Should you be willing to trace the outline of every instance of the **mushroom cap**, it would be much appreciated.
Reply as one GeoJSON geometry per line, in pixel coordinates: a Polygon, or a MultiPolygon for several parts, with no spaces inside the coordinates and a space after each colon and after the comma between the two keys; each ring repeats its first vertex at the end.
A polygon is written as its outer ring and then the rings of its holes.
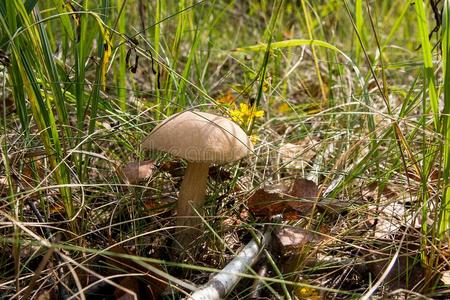
{"type": "Polygon", "coordinates": [[[193,111],[185,111],[174,115],[165,120],[157,126],[152,131],[142,144],[143,148],[153,150],[163,151],[190,161],[197,162],[223,163],[235,161],[249,154],[253,151],[253,146],[249,138],[246,134],[237,124],[230,120],[223,117],[208,113],[193,111]]]}

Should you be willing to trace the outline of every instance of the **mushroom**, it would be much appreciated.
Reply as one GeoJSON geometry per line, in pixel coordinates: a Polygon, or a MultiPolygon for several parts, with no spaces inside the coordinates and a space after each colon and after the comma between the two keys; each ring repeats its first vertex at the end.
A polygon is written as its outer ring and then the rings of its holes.
{"type": "Polygon", "coordinates": [[[153,129],[142,145],[144,149],[162,151],[187,160],[187,168],[181,186],[177,206],[177,227],[176,238],[182,247],[186,247],[194,238],[196,234],[192,229],[186,233],[180,234],[181,226],[200,227],[201,221],[193,209],[198,211],[203,207],[209,168],[211,164],[221,164],[238,160],[252,152],[253,146],[248,136],[236,123],[223,117],[208,113],[193,111],[186,111],[171,116],[153,129]]]}

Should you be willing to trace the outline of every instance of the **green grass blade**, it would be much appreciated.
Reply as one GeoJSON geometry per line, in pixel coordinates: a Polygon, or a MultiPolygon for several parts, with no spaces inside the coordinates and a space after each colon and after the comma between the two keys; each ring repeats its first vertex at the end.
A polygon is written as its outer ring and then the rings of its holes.
{"type": "Polygon", "coordinates": [[[443,196],[440,211],[439,234],[441,238],[450,237],[450,188],[449,184],[450,168],[450,73],[450,4],[449,0],[445,0],[443,9],[442,36],[442,61],[444,73],[444,107],[442,117],[442,134],[444,138],[443,153],[443,196]]]}
{"type": "Polygon", "coordinates": [[[439,127],[439,115],[438,96],[435,77],[433,68],[432,53],[432,48],[428,37],[429,29],[425,7],[423,0],[415,1],[415,5],[417,18],[417,22],[419,30],[419,34],[421,42],[422,53],[424,68],[424,74],[427,84],[431,107],[434,119],[434,124],[437,131],[439,127]]]}
{"type": "MultiPolygon", "coordinates": [[[[126,49],[126,45],[122,44],[119,47],[119,60],[117,76],[118,77],[117,82],[118,95],[119,105],[122,110],[125,111],[127,107],[127,69],[126,54],[127,50],[126,49]]],[[[126,32],[126,20],[125,8],[126,0],[117,1],[118,14],[117,19],[118,29],[121,34],[126,32]]]]}
{"type": "MultiPolygon", "coordinates": [[[[363,8],[363,0],[356,0],[355,3],[355,19],[356,29],[360,36],[362,37],[363,27],[364,23],[363,8]]],[[[359,61],[361,53],[361,45],[357,34],[355,32],[353,42],[355,49],[355,61],[359,61]]]]}

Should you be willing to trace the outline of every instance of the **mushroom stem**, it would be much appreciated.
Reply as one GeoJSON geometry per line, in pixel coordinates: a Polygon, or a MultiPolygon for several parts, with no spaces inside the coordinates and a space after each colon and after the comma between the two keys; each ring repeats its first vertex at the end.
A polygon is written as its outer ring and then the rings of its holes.
{"type": "MultiPolygon", "coordinates": [[[[193,208],[200,210],[203,206],[206,190],[208,174],[210,163],[204,162],[194,162],[190,161],[188,164],[181,186],[177,209],[177,226],[187,226],[199,229],[202,220],[198,217],[193,208]]],[[[184,248],[198,236],[198,232],[195,230],[183,228],[177,229],[176,237],[181,246],[184,248]]]]}

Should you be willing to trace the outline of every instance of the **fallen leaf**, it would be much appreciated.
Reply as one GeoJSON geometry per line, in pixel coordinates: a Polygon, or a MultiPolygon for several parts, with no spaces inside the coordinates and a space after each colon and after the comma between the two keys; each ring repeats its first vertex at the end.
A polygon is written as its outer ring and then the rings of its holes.
{"type": "Polygon", "coordinates": [[[14,99],[12,96],[12,94],[8,94],[5,98],[5,96],[1,97],[3,98],[3,101],[0,101],[0,115],[3,116],[4,114],[8,115],[16,112],[16,109],[14,99]],[[3,105],[4,103],[5,105],[5,106],[3,105]]]}
{"type": "Polygon", "coordinates": [[[288,205],[292,207],[293,209],[302,211],[308,213],[313,207],[315,202],[316,202],[319,191],[318,187],[313,181],[301,178],[294,181],[289,192],[289,195],[299,199],[288,201],[288,205]]]}
{"type": "Polygon", "coordinates": [[[16,175],[18,177],[17,181],[23,190],[28,191],[33,190],[37,185],[41,183],[41,179],[45,177],[44,157],[34,157],[32,158],[28,158],[24,159],[25,164],[24,165],[21,173],[16,175]]]}
{"type": "Polygon", "coordinates": [[[169,208],[173,207],[177,201],[177,199],[175,198],[165,197],[157,196],[159,197],[148,198],[142,199],[144,200],[143,204],[146,210],[152,211],[150,212],[152,213],[159,213],[165,211],[169,208]]]}
{"type": "Polygon", "coordinates": [[[327,84],[327,80],[326,76],[322,76],[322,86],[316,77],[312,77],[305,80],[300,81],[299,89],[292,94],[290,99],[294,103],[306,104],[310,107],[318,102],[323,96],[327,97],[328,91],[329,88],[327,84]],[[324,96],[323,94],[324,91],[324,96]]]}
{"type": "MultiPolygon", "coordinates": [[[[282,213],[286,210],[291,208],[287,204],[285,197],[286,194],[281,191],[271,192],[273,191],[267,191],[264,189],[258,189],[248,200],[248,206],[250,211],[256,216],[265,217],[270,217],[282,213]]],[[[286,193],[289,190],[285,187],[282,187],[286,193]]]]}
{"type": "MultiPolygon", "coordinates": [[[[417,195],[412,195],[404,189],[403,190],[393,186],[380,186],[380,183],[375,182],[363,188],[363,196],[366,201],[370,203],[367,210],[368,214],[367,223],[371,229],[372,228],[374,237],[379,238],[389,238],[396,234],[405,226],[413,227],[419,229],[422,223],[423,214],[417,214],[405,206],[405,202],[416,203],[417,201],[417,195]]],[[[429,214],[426,215],[428,225],[433,225],[433,216],[429,214]]],[[[431,207],[426,211],[435,211],[431,207]]]]}
{"type": "Polygon", "coordinates": [[[293,181],[289,188],[286,184],[282,184],[275,188],[268,190],[262,189],[257,190],[248,200],[247,204],[250,212],[257,217],[271,217],[278,214],[283,214],[284,220],[298,220],[300,217],[310,215],[314,207],[319,212],[340,213],[348,207],[347,203],[334,199],[326,199],[318,198],[319,190],[317,185],[312,181],[300,178],[293,181]]]}
{"type": "Polygon", "coordinates": [[[124,180],[128,184],[138,184],[149,179],[152,175],[155,169],[154,161],[150,160],[146,160],[148,161],[143,161],[127,163],[126,165],[122,167],[119,173],[124,180]]]}
{"type": "Polygon", "coordinates": [[[318,187],[314,182],[304,179],[296,179],[289,188],[285,185],[281,185],[276,189],[269,190],[261,189],[257,190],[248,200],[248,205],[249,209],[254,215],[262,217],[270,217],[282,213],[286,219],[293,220],[298,219],[300,216],[299,211],[303,215],[309,213],[314,206],[318,192],[318,187]]]}
{"type": "Polygon", "coordinates": [[[297,252],[304,246],[308,243],[312,241],[318,240],[317,236],[304,229],[296,227],[287,226],[281,228],[275,233],[276,239],[281,255],[289,255],[297,252]]]}

